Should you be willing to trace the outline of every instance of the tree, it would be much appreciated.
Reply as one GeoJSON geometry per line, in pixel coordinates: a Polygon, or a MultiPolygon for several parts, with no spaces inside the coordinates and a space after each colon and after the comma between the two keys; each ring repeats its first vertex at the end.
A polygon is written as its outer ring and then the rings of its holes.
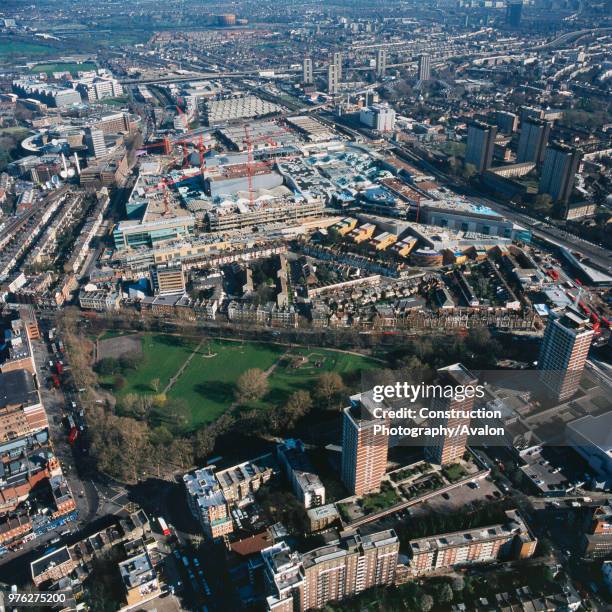
{"type": "Polygon", "coordinates": [[[552,207],[552,198],[548,193],[543,193],[538,195],[535,199],[534,207],[537,212],[546,213],[550,211],[552,207]]]}
{"type": "Polygon", "coordinates": [[[441,585],[436,589],[436,597],[437,603],[450,603],[453,599],[453,590],[449,583],[445,583],[441,585]]]}
{"type": "Polygon", "coordinates": [[[329,410],[332,405],[334,400],[341,392],[344,388],[344,384],[340,375],[336,372],[324,372],[318,377],[316,394],[318,399],[324,402],[329,410]]]}
{"type": "Polygon", "coordinates": [[[158,393],[160,389],[160,380],[159,378],[155,378],[150,381],[150,386],[152,390],[156,393],[158,393]]]}
{"type": "Polygon", "coordinates": [[[261,399],[268,392],[268,383],[266,375],[261,369],[255,368],[251,368],[243,373],[239,378],[236,385],[236,400],[242,404],[261,399]]]}
{"type": "Polygon", "coordinates": [[[428,594],[424,594],[421,598],[419,602],[419,609],[423,612],[428,612],[432,609],[434,605],[434,601],[432,597],[428,594]]]}
{"type": "Polygon", "coordinates": [[[285,421],[285,426],[290,429],[294,427],[297,421],[307,413],[312,408],[312,399],[309,393],[303,390],[299,390],[291,395],[284,409],[285,421]]]}
{"type": "Polygon", "coordinates": [[[465,586],[465,582],[463,576],[459,575],[453,577],[452,582],[452,590],[456,592],[461,592],[464,590],[465,586]]]}
{"type": "Polygon", "coordinates": [[[463,177],[467,180],[471,179],[477,172],[477,167],[470,163],[466,163],[465,165],[464,163],[463,173],[463,177]]]}
{"type": "Polygon", "coordinates": [[[122,375],[118,374],[114,376],[112,386],[113,390],[118,391],[124,388],[126,384],[126,380],[122,375]]]}
{"type": "Polygon", "coordinates": [[[216,439],[213,428],[209,427],[204,428],[199,430],[193,439],[193,453],[196,461],[199,463],[203,462],[213,451],[216,439]]]}

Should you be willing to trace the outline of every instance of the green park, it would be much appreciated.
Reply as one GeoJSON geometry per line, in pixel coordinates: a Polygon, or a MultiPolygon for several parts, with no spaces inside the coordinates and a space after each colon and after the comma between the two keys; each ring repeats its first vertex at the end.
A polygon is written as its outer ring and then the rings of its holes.
{"type": "MultiPolygon", "coordinates": [[[[284,345],[272,343],[218,339],[200,339],[164,334],[149,333],[108,338],[101,341],[115,345],[129,340],[124,350],[138,356],[130,367],[122,369],[120,376],[108,372],[108,368],[97,368],[101,384],[112,389],[119,405],[129,396],[160,396],[166,399],[170,408],[179,402],[187,409],[187,422],[185,429],[192,431],[213,421],[230,408],[265,408],[283,405],[294,392],[301,390],[312,391],[319,376],[325,372],[337,372],[347,381],[356,381],[361,371],[377,367],[377,361],[361,355],[328,349],[284,345]],[[268,382],[265,396],[244,404],[236,401],[236,383],[244,373],[255,368],[263,372],[268,382]]],[[[99,350],[99,365],[115,357],[104,356],[104,350],[99,350]]]]}

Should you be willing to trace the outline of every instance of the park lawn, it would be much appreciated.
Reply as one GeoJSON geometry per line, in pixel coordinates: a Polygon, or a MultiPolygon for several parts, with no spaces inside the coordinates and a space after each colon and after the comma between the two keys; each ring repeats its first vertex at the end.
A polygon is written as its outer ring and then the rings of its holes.
{"type": "MultiPolygon", "coordinates": [[[[268,379],[269,391],[264,398],[246,407],[263,409],[284,404],[292,393],[298,390],[313,391],[316,379],[324,371],[334,371],[346,375],[376,367],[377,363],[369,358],[318,348],[294,347],[290,349],[281,345],[253,342],[241,342],[225,340],[212,340],[204,342],[167,394],[170,400],[182,400],[187,405],[190,419],[186,429],[193,430],[213,421],[231,407],[235,400],[236,381],[247,369],[256,368],[265,371],[275,366],[268,379]],[[289,358],[296,355],[307,357],[308,361],[298,367],[291,367],[289,358]]],[[[196,339],[160,334],[144,334],[142,338],[143,358],[138,368],[126,374],[126,386],[117,393],[119,398],[129,393],[155,394],[149,383],[156,377],[160,380],[161,391],[199,345],[196,339]]],[[[120,334],[110,330],[102,337],[112,337],[120,334]]]]}
{"type": "Polygon", "coordinates": [[[191,428],[196,428],[214,420],[229,408],[234,401],[235,385],[238,378],[249,368],[258,368],[264,371],[276,363],[285,350],[283,347],[269,344],[212,340],[202,346],[170,391],[168,396],[173,399],[183,399],[188,403],[191,413],[191,428]]]}
{"type": "Polygon", "coordinates": [[[161,334],[145,334],[142,338],[142,360],[137,370],[129,372],[126,376],[126,386],[119,392],[119,396],[123,396],[128,393],[147,394],[153,394],[154,392],[150,385],[151,381],[156,378],[160,380],[160,391],[166,386],[171,378],[179,369],[197,345],[193,339],[161,334]]]}
{"type": "Polygon", "coordinates": [[[61,62],[55,63],[43,63],[35,65],[31,70],[32,73],[39,73],[44,72],[48,74],[55,72],[60,72],[69,71],[74,76],[79,71],[89,71],[97,69],[97,65],[93,62],[85,62],[81,63],[69,62],[65,63],[61,62]]]}
{"type": "Polygon", "coordinates": [[[334,371],[341,375],[354,374],[360,371],[374,368],[378,365],[374,360],[359,356],[335,351],[316,348],[292,348],[288,356],[300,356],[308,358],[308,362],[296,368],[292,367],[284,360],[273,372],[269,379],[270,391],[263,400],[264,403],[279,405],[284,404],[293,392],[300,390],[314,391],[314,384],[317,378],[324,372],[334,371]]]}

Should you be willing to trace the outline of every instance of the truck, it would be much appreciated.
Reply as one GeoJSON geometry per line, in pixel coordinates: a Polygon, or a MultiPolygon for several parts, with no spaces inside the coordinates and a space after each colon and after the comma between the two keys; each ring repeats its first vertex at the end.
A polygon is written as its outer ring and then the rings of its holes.
{"type": "Polygon", "coordinates": [[[167,536],[171,535],[171,532],[166,522],[163,517],[158,517],[158,522],[163,535],[167,536]]]}

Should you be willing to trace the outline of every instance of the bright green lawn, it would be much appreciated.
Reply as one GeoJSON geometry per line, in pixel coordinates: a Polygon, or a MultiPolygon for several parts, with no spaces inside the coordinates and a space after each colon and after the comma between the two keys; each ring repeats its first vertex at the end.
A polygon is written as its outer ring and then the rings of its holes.
{"type": "Polygon", "coordinates": [[[130,372],[126,377],[127,383],[119,395],[124,395],[128,393],[153,394],[150,384],[153,379],[158,378],[160,382],[160,391],[166,386],[171,378],[179,369],[197,345],[196,341],[186,338],[180,338],[175,336],[159,334],[145,334],[142,339],[142,360],[138,370],[130,372]]]}
{"type": "Polygon", "coordinates": [[[169,393],[169,397],[186,400],[191,409],[192,427],[214,420],[224,412],[234,402],[235,382],[249,368],[258,368],[265,371],[273,365],[284,352],[283,347],[266,344],[212,341],[202,346],[201,350],[192,360],[169,393]],[[217,353],[215,357],[208,357],[209,349],[211,354],[217,353]]]}
{"type": "Polygon", "coordinates": [[[31,73],[39,73],[44,72],[48,74],[55,72],[62,72],[69,71],[73,76],[79,71],[87,71],[96,70],[97,68],[96,64],[92,62],[76,63],[68,63],[70,62],[63,63],[44,63],[38,64],[31,69],[31,73]]]}
{"type": "MultiPolygon", "coordinates": [[[[188,405],[191,418],[190,429],[212,421],[229,408],[234,401],[235,385],[240,375],[250,368],[258,368],[265,371],[276,364],[268,380],[270,391],[256,406],[263,408],[284,403],[292,392],[302,389],[312,391],[315,380],[323,371],[335,371],[341,374],[348,374],[375,367],[377,363],[367,358],[323,349],[292,348],[288,354],[308,357],[307,363],[293,368],[286,357],[287,347],[265,343],[212,340],[203,344],[169,392],[169,399],[183,399],[188,405]]],[[[120,391],[119,396],[129,393],[152,394],[150,382],[153,378],[160,378],[160,389],[164,388],[172,377],[198,345],[196,340],[160,334],[144,334],[143,339],[143,358],[140,367],[135,371],[127,374],[127,385],[120,391]]]]}

